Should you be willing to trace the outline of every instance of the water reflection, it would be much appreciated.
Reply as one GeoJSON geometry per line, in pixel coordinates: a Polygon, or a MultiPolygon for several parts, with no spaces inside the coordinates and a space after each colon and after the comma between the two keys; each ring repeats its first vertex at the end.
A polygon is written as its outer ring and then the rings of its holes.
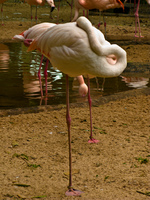
{"type": "Polygon", "coordinates": [[[130,77],[120,76],[122,77],[122,81],[124,81],[128,87],[140,89],[140,88],[144,88],[149,87],[147,85],[149,82],[149,78],[139,77],[130,77]]]}
{"type": "Polygon", "coordinates": [[[2,71],[3,69],[3,72],[7,72],[8,67],[9,63],[9,57],[10,59],[9,54],[9,50],[8,46],[4,44],[0,44],[0,70],[2,71]]]}
{"type": "MultiPolygon", "coordinates": [[[[19,43],[8,43],[4,44],[0,44],[0,108],[11,108],[31,106],[38,106],[42,102],[43,105],[47,104],[50,105],[65,104],[65,75],[58,70],[54,70],[50,63],[48,67],[48,95],[46,99],[41,100],[41,95],[39,81],[38,77],[38,73],[41,57],[41,55],[36,52],[26,52],[27,48],[23,44],[19,43]]],[[[131,66],[128,66],[126,71],[122,75],[122,77],[111,78],[105,79],[105,83],[103,84],[104,78],[91,79],[91,95],[92,99],[97,98],[101,96],[108,95],[123,91],[130,90],[134,88],[150,87],[149,77],[142,76],[138,76],[137,70],[135,75],[131,76],[130,70],[131,66]],[[100,90],[103,86],[104,91],[100,90]],[[133,78],[137,76],[139,78],[133,78]]],[[[80,97],[78,93],[79,83],[73,78],[69,78],[70,90],[70,102],[82,102],[87,101],[87,97],[80,97]]],[[[41,72],[42,85],[44,96],[45,94],[45,78],[44,76],[45,62],[43,62],[41,72]]],[[[150,65],[147,65],[147,72],[149,69],[150,65]]],[[[143,67],[141,64],[142,69],[143,71],[143,67]]],[[[138,71],[140,68],[138,66],[138,71]]]]}

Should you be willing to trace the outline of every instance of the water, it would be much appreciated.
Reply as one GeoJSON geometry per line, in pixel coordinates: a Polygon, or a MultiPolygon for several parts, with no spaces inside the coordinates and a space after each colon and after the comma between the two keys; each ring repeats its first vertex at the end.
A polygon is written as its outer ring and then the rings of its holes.
{"type": "MultiPolygon", "coordinates": [[[[38,72],[41,56],[41,55],[36,52],[26,52],[27,48],[21,43],[7,43],[5,44],[0,44],[0,109],[16,108],[21,107],[26,107],[44,105],[52,105],[65,104],[66,99],[65,86],[65,75],[58,70],[54,70],[50,63],[48,69],[48,98],[41,100],[41,95],[38,77],[38,72]]],[[[104,79],[100,78],[97,79],[98,85],[95,78],[91,80],[91,96],[93,100],[100,97],[112,94],[137,88],[150,87],[150,83],[149,78],[150,64],[132,63],[128,63],[128,66],[122,75],[118,77],[114,78],[109,78],[105,80],[104,87],[104,91],[101,90],[104,79]]],[[[83,102],[87,101],[87,97],[80,97],[78,93],[78,82],[73,79],[75,78],[69,78],[70,90],[70,103],[83,102]]],[[[45,61],[42,65],[41,73],[43,88],[43,92],[45,95],[45,86],[44,71],[45,61]]]]}

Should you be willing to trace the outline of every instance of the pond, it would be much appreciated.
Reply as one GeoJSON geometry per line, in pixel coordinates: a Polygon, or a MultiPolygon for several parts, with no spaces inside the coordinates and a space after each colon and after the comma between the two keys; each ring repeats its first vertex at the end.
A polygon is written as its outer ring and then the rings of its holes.
{"type": "MultiPolygon", "coordinates": [[[[66,99],[65,86],[65,75],[58,70],[53,69],[50,63],[48,69],[48,94],[47,98],[41,98],[41,94],[38,76],[38,72],[41,58],[41,55],[36,52],[27,52],[27,48],[21,43],[6,43],[4,44],[0,44],[0,109],[16,108],[21,107],[26,107],[44,105],[52,105],[65,104],[66,99]]],[[[109,78],[105,79],[101,78],[91,79],[91,98],[94,99],[104,96],[113,94],[124,91],[131,90],[136,88],[138,89],[146,87],[150,87],[149,74],[150,68],[150,64],[134,63],[128,63],[127,67],[123,73],[119,77],[113,78],[109,78]]],[[[80,97],[78,91],[79,83],[73,78],[69,78],[70,90],[70,102],[73,103],[79,102],[83,102],[87,101],[87,97],[80,97]]],[[[46,62],[43,62],[41,71],[41,75],[43,88],[43,92],[45,95],[45,85],[44,70],[46,62]]]]}

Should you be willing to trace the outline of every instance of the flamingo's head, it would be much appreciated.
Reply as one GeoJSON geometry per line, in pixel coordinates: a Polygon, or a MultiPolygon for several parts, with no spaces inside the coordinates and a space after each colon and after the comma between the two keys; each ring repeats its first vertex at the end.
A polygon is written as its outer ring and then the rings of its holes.
{"type": "Polygon", "coordinates": [[[88,88],[86,84],[84,83],[80,85],[79,88],[79,95],[83,97],[87,95],[88,92],[88,88]]]}
{"type": "Polygon", "coordinates": [[[29,47],[33,40],[31,39],[26,39],[23,41],[25,46],[28,47],[29,47]]]}
{"type": "MultiPolygon", "coordinates": [[[[124,5],[121,0],[117,0],[118,4],[119,3],[123,10],[124,12],[124,5]]],[[[127,0],[124,1],[126,2],[127,0]]]]}
{"type": "Polygon", "coordinates": [[[51,12],[54,10],[55,6],[54,1],[52,0],[47,0],[47,2],[51,7],[51,12]]]}

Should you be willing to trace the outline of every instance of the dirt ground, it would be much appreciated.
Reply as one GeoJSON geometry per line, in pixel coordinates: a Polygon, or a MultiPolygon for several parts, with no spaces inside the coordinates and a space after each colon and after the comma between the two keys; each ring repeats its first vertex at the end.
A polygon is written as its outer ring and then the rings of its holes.
{"type": "MultiPolygon", "coordinates": [[[[132,95],[126,92],[123,98],[119,98],[119,94],[117,100],[105,101],[101,105],[98,100],[97,103],[93,103],[92,111],[93,119],[93,131],[94,137],[100,141],[98,144],[90,144],[87,142],[89,137],[89,110],[87,104],[81,105],[71,105],[70,113],[72,120],[71,128],[72,140],[73,184],[74,188],[84,192],[81,197],[66,197],[65,194],[68,184],[68,152],[67,129],[65,117],[65,105],[55,107],[43,106],[38,108],[38,113],[36,108],[29,108],[26,112],[21,109],[19,111],[11,110],[0,111],[0,189],[0,199],[4,200],[17,199],[40,199],[51,200],[55,199],[59,200],[66,199],[103,200],[146,200],[150,199],[150,90],[148,88],[144,90],[133,90],[132,95]]],[[[128,58],[128,62],[133,62],[150,63],[150,22],[148,18],[141,18],[141,30],[144,38],[134,38],[134,17],[107,16],[107,37],[109,41],[119,43],[127,52],[128,58]]],[[[4,26],[0,26],[0,43],[12,42],[11,38],[16,34],[18,34],[27,29],[31,26],[29,5],[17,3],[12,4],[5,2],[4,7],[4,26]]],[[[38,23],[45,21],[57,22],[58,12],[56,8],[53,13],[54,19],[49,20],[49,16],[44,14],[50,12],[48,7],[38,8],[38,23]]],[[[70,17],[70,12],[66,11],[66,6],[61,4],[59,16],[59,23],[69,21],[70,17]],[[63,15],[65,11],[67,14],[63,15]]],[[[89,17],[95,26],[99,19],[98,15],[89,17]]],[[[104,33],[103,24],[100,28],[104,33]]]]}

